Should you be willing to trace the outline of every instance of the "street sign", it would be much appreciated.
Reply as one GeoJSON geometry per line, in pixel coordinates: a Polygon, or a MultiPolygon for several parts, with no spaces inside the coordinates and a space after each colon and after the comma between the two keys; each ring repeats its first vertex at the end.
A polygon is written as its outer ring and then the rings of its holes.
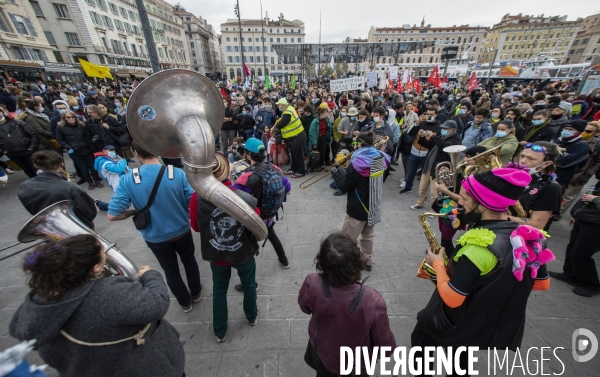
{"type": "Polygon", "coordinates": [[[348,79],[332,80],[330,82],[330,92],[339,92],[355,90],[364,90],[364,82],[365,78],[361,76],[360,77],[346,78],[348,79]]]}
{"type": "Polygon", "coordinates": [[[442,60],[447,60],[456,58],[458,54],[458,46],[447,46],[443,48],[442,53],[442,60]]]}

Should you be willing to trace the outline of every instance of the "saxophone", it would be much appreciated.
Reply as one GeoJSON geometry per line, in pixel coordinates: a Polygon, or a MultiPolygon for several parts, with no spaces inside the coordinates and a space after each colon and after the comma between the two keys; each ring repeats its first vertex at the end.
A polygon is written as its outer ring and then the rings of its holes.
{"type": "MultiPolygon", "coordinates": [[[[427,217],[443,217],[449,215],[445,213],[425,212],[419,215],[419,222],[423,229],[426,238],[430,246],[432,253],[439,254],[441,247],[435,236],[435,235],[427,221],[427,217]]],[[[424,258],[420,265],[416,275],[417,277],[432,280],[430,281],[436,282],[437,278],[433,266],[426,262],[426,258],[424,258]]],[[[464,210],[462,209],[456,208],[452,210],[451,214],[457,215],[464,210]]],[[[447,255],[443,255],[445,265],[447,266],[449,261],[447,255]]]]}

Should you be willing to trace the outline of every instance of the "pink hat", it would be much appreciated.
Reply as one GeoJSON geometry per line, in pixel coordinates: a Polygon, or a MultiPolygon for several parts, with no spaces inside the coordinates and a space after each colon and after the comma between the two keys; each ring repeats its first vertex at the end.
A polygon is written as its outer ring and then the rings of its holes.
{"type": "Polygon", "coordinates": [[[526,172],[522,170],[511,168],[497,168],[490,171],[470,176],[463,180],[462,185],[470,196],[486,208],[498,212],[502,212],[507,210],[509,206],[516,204],[520,196],[531,181],[531,176],[526,172]]]}

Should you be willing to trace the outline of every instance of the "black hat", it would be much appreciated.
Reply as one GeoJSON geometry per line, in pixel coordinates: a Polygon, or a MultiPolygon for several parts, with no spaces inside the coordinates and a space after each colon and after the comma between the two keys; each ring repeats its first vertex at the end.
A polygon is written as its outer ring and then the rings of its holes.
{"type": "Polygon", "coordinates": [[[440,128],[451,129],[457,129],[457,123],[453,120],[446,120],[440,127],[440,128]]]}
{"type": "Polygon", "coordinates": [[[570,122],[565,125],[565,127],[571,127],[575,129],[579,132],[584,132],[587,125],[587,122],[583,120],[571,120],[570,122]]]}

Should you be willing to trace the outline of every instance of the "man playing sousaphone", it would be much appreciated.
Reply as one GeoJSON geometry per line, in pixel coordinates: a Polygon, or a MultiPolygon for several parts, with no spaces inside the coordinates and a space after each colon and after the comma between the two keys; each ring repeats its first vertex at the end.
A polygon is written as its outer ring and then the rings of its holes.
{"type": "MultiPolygon", "coordinates": [[[[527,301],[531,290],[547,290],[550,282],[545,263],[554,259],[552,252],[543,248],[544,237],[541,231],[529,226],[524,226],[507,220],[507,209],[516,203],[523,190],[532,180],[526,171],[510,168],[498,168],[482,173],[469,176],[462,182],[459,203],[466,210],[466,216],[475,222],[474,226],[458,240],[459,248],[446,269],[443,260],[444,248],[437,255],[428,250],[426,261],[435,269],[437,277],[436,288],[428,304],[417,316],[417,324],[411,336],[412,346],[442,346],[446,347],[477,346],[481,349],[496,348],[514,350],[522,344],[527,301]],[[533,267],[523,261],[526,255],[531,256],[533,267]],[[535,251],[526,240],[537,246],[535,251]],[[451,278],[446,271],[452,271],[451,278]]],[[[468,353],[462,353],[459,364],[462,369],[466,369],[468,353]]]]}

